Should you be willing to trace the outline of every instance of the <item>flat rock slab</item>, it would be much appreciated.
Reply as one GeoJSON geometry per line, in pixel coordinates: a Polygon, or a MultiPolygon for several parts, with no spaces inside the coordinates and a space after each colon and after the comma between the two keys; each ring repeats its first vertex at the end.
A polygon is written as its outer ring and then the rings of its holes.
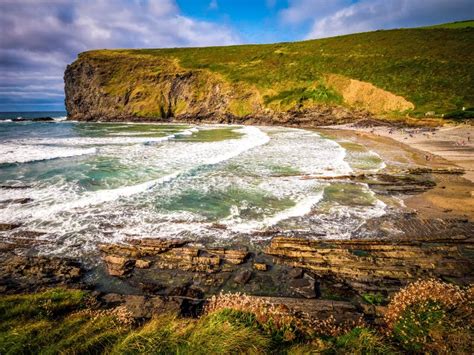
{"type": "Polygon", "coordinates": [[[388,241],[360,240],[350,240],[346,241],[336,240],[316,241],[300,238],[275,237],[266,250],[267,254],[274,256],[274,263],[305,269],[324,280],[331,279],[339,281],[349,286],[359,293],[379,291],[395,291],[409,282],[421,278],[435,277],[455,280],[462,284],[472,281],[473,276],[472,272],[473,268],[472,252],[474,245],[473,239],[466,237],[450,240],[411,241],[401,240],[388,241]]]}

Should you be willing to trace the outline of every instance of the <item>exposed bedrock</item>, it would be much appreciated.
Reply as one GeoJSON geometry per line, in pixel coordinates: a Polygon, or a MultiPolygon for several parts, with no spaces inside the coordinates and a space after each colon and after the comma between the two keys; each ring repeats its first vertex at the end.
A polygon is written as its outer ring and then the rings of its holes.
{"type": "Polygon", "coordinates": [[[122,304],[138,319],[149,318],[158,313],[173,311],[192,316],[199,314],[208,296],[221,292],[240,292],[258,297],[319,319],[333,316],[339,321],[354,320],[361,316],[376,323],[383,314],[384,305],[392,294],[411,281],[435,277],[463,285],[473,283],[474,238],[465,234],[447,238],[398,239],[389,241],[381,240],[340,240],[320,241],[303,238],[273,237],[263,252],[236,247],[213,247],[197,246],[185,240],[152,239],[128,240],[121,244],[103,244],[99,246],[103,264],[92,268],[84,266],[81,261],[64,258],[28,255],[37,246],[45,246],[47,242],[27,233],[21,233],[0,243],[0,292],[5,293],[29,292],[51,286],[89,287],[95,289],[97,298],[107,307],[122,304]],[[383,298],[382,306],[366,303],[367,294],[383,298]]]}
{"type": "Polygon", "coordinates": [[[451,239],[432,239],[428,241],[416,240],[412,241],[404,240],[381,241],[367,240],[345,240],[315,241],[299,238],[290,238],[280,237],[274,238],[266,250],[267,254],[274,256],[274,263],[305,269],[312,272],[321,279],[331,279],[345,284],[350,288],[361,294],[365,292],[381,292],[385,293],[395,291],[409,282],[422,278],[440,278],[457,282],[463,284],[473,282],[473,267],[472,252],[474,248],[474,238],[465,236],[451,239]]]}

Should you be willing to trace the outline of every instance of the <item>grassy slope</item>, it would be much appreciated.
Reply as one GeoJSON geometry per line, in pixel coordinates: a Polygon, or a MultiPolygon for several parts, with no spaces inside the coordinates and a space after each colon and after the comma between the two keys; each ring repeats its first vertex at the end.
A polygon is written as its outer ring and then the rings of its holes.
{"type": "Polygon", "coordinates": [[[466,21],[460,21],[449,23],[441,24],[430,26],[422,27],[426,29],[441,28],[455,29],[464,28],[474,28],[474,20],[468,20],[466,21]]]}
{"type": "MultiPolygon", "coordinates": [[[[197,48],[151,49],[89,52],[84,55],[105,56],[109,58],[118,52],[132,61],[138,59],[141,63],[145,60],[177,63],[187,69],[202,69],[215,73],[229,82],[258,90],[267,106],[276,109],[287,109],[302,101],[334,103],[340,103],[341,97],[325,87],[325,74],[333,73],[372,83],[378,87],[404,97],[416,105],[413,115],[420,115],[429,110],[444,113],[458,109],[463,106],[469,107],[474,106],[474,61],[470,55],[474,41],[474,28],[436,28],[432,29],[407,29],[370,32],[302,42],[255,45],[197,48]]],[[[148,69],[151,74],[167,68],[155,68],[151,64],[148,69]]],[[[126,72],[130,81],[139,80],[140,71],[135,78],[126,72]]],[[[109,89],[113,91],[113,83],[108,83],[109,89]]]]}
{"type": "Polygon", "coordinates": [[[316,323],[306,326],[296,318],[277,309],[273,310],[254,302],[241,295],[234,295],[232,301],[218,301],[210,312],[196,319],[161,314],[143,324],[133,324],[124,308],[103,310],[91,309],[95,304],[87,292],[75,290],[51,289],[41,293],[20,295],[0,295],[0,354],[7,354],[239,354],[308,354],[312,353],[335,354],[391,354],[414,353],[445,353],[468,354],[473,339],[474,321],[472,313],[472,292],[448,284],[430,280],[412,284],[392,299],[387,309],[386,323],[379,329],[360,324],[336,325],[329,321],[316,323]]]}

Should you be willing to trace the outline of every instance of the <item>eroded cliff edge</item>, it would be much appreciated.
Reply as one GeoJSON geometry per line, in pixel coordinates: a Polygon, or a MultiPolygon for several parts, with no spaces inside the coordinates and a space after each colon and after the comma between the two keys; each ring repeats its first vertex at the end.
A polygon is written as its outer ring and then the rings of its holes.
{"type": "Polygon", "coordinates": [[[385,117],[438,117],[474,106],[473,78],[474,64],[469,54],[474,38],[474,28],[459,29],[419,29],[380,31],[302,42],[220,47],[122,50],[98,50],[81,53],[76,61],[67,67],[65,74],[66,106],[70,120],[155,120],[196,121],[313,126],[347,122],[373,115],[385,117]]]}
{"type": "Polygon", "coordinates": [[[372,116],[368,110],[350,108],[335,104],[312,103],[308,105],[304,99],[286,108],[272,108],[265,104],[265,100],[257,89],[252,86],[231,82],[214,73],[204,69],[184,69],[174,60],[144,55],[131,56],[117,52],[89,52],[80,55],[78,60],[68,66],[64,76],[66,97],[65,101],[69,119],[91,121],[196,121],[222,123],[240,123],[270,125],[315,126],[327,124],[342,123],[372,116]]]}

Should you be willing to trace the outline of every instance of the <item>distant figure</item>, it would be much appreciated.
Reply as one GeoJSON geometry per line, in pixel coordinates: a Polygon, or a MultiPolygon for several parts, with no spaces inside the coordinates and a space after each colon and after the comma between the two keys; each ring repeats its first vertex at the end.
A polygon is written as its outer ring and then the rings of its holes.
{"type": "Polygon", "coordinates": [[[428,154],[425,155],[425,160],[428,161],[432,160],[431,159],[431,156],[428,154]]]}

